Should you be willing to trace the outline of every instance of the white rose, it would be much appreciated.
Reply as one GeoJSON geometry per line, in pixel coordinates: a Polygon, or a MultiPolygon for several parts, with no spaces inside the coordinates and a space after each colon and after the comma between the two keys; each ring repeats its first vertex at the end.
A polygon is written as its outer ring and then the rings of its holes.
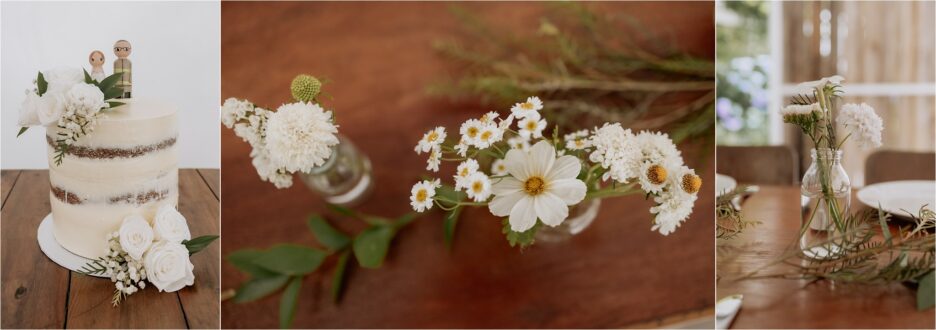
{"type": "Polygon", "coordinates": [[[41,97],[34,93],[31,92],[26,95],[26,99],[24,100],[20,109],[18,124],[20,126],[36,126],[41,124],[38,115],[38,110],[41,101],[41,97]]]}
{"type": "Polygon", "coordinates": [[[191,240],[191,234],[185,218],[170,204],[166,204],[159,208],[154,219],[153,226],[155,233],[155,239],[169,241],[175,243],[180,243],[184,240],[191,240]]]}
{"type": "Polygon", "coordinates": [[[81,68],[57,68],[43,72],[43,78],[48,84],[46,93],[58,94],[59,93],[64,93],[71,89],[76,84],[84,82],[84,74],[81,68]]]}
{"type": "Polygon", "coordinates": [[[190,261],[188,251],[182,244],[168,241],[160,241],[152,246],[149,251],[145,254],[143,261],[147,280],[161,291],[166,292],[174,292],[186,286],[194,284],[194,276],[193,272],[194,266],[190,261]]]}
{"type": "Polygon", "coordinates": [[[107,106],[107,104],[104,100],[104,95],[99,88],[91,84],[81,83],[71,87],[65,95],[66,106],[70,109],[74,109],[80,113],[91,114],[97,113],[101,109],[107,106]]]}
{"type": "Polygon", "coordinates": [[[132,215],[125,218],[119,230],[119,241],[122,248],[132,259],[137,260],[141,259],[146,251],[152,245],[154,235],[153,231],[148,222],[143,218],[137,215],[132,215]]]}

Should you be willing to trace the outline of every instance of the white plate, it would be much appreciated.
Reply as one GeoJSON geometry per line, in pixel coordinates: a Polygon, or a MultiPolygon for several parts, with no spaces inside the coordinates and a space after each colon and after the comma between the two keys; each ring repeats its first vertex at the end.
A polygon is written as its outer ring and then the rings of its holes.
{"type": "MultiPolygon", "coordinates": [[[[72,271],[76,271],[92,260],[77,255],[67,250],[58,243],[54,236],[52,216],[50,212],[43,220],[40,224],[37,231],[37,238],[41,251],[50,259],[57,264],[72,271]]],[[[90,276],[105,277],[102,275],[92,275],[90,276]]]]}
{"type": "Polygon", "coordinates": [[[716,179],[715,177],[716,185],[716,196],[719,197],[733,190],[737,187],[737,183],[735,179],[729,176],[724,175],[716,173],[716,179]]]}
{"type": "Polygon", "coordinates": [[[857,199],[864,204],[876,209],[880,204],[880,208],[886,212],[893,214],[906,216],[908,211],[915,216],[923,205],[928,205],[930,209],[936,208],[936,181],[914,180],[912,181],[901,181],[883,182],[870,185],[863,188],[857,193],[857,199]]]}

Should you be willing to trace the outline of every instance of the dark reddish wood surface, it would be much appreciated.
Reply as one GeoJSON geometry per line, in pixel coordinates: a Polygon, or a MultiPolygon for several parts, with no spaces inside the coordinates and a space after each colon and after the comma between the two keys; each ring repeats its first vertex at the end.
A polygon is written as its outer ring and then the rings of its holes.
{"type": "MultiPolygon", "coordinates": [[[[2,209],[2,316],[2,328],[219,328],[219,268],[220,244],[213,244],[191,258],[195,265],[196,285],[173,293],[159,293],[153,286],[131,296],[117,308],[110,306],[114,287],[110,280],[86,276],[71,272],[55,264],[41,252],[36,241],[36,231],[40,222],[50,212],[48,175],[46,170],[3,170],[1,175],[5,202],[2,209]]],[[[208,186],[212,180],[217,185],[218,170],[186,169],[179,171],[180,191],[180,212],[188,219],[193,236],[217,234],[219,230],[219,201],[208,186]]]]}
{"type": "MultiPolygon", "coordinates": [[[[312,275],[303,283],[294,326],[299,327],[379,327],[383,328],[464,327],[619,327],[634,324],[655,324],[674,315],[695,315],[714,306],[713,196],[704,193],[696,203],[694,215],[675,234],[665,237],[650,231],[649,203],[638,197],[606,200],[595,223],[580,235],[562,244],[540,244],[524,251],[509,247],[500,230],[500,221],[483,209],[467,210],[460,221],[453,251],[447,251],[443,242],[441,213],[432,211],[399,234],[382,269],[370,270],[355,267],[351,270],[343,300],[337,306],[330,301],[328,285],[333,263],[322,265],[324,273],[312,275]]],[[[358,208],[369,213],[393,216],[409,211],[409,188],[424,174],[425,158],[411,152],[414,144],[425,130],[436,125],[451,127],[488,109],[472,104],[452,104],[424,93],[429,83],[443,79],[451,64],[431,50],[432,41],[454,35],[460,30],[444,3],[222,3],[222,96],[244,98],[272,108],[290,99],[289,82],[299,72],[327,78],[325,106],[336,111],[342,133],[350,138],[373,161],[376,186],[373,196],[358,208]]],[[[222,134],[223,255],[248,247],[266,247],[279,242],[315,244],[305,225],[306,215],[323,210],[323,202],[300,183],[281,191],[259,180],[248,156],[249,146],[224,128],[222,134]]],[[[713,4],[709,3],[607,3],[588,5],[634,17],[647,29],[665,34],[676,47],[708,59],[714,56],[713,4]]],[[[222,327],[277,327],[279,294],[251,303],[222,302],[222,327]]],[[[538,26],[542,3],[471,3],[462,5],[488,19],[518,30],[533,31],[538,26]]],[[[687,158],[709,184],[713,182],[713,156],[700,165],[697,151],[688,151],[687,158]]],[[[235,289],[246,277],[226,262],[222,263],[223,289],[235,289]]],[[[362,226],[349,220],[335,223],[345,230],[358,230],[362,226]]]]}
{"type": "MultiPolygon", "coordinates": [[[[778,279],[731,280],[772,262],[797,238],[800,222],[800,186],[760,186],[761,190],[745,202],[742,209],[744,216],[763,223],[750,228],[732,240],[719,240],[717,252],[718,264],[717,294],[720,298],[740,293],[744,295],[742,307],[731,328],[934,328],[934,308],[917,312],[915,291],[901,284],[879,285],[862,285],[817,281],[778,279]]],[[[781,264],[763,270],[766,274],[791,270],[790,266],[781,264]]],[[[857,209],[867,208],[853,198],[852,205],[857,209]]]]}

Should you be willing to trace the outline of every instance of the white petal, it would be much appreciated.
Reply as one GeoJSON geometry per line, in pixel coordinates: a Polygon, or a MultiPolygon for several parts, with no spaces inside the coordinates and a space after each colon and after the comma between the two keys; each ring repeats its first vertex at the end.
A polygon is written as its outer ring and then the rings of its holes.
{"type": "Polygon", "coordinates": [[[492,193],[495,195],[504,195],[509,194],[515,192],[520,192],[523,188],[523,183],[520,181],[512,177],[505,177],[503,178],[496,178],[492,179],[493,183],[492,188],[492,193]]]}
{"type": "Polygon", "coordinates": [[[538,142],[531,148],[527,166],[530,171],[531,175],[544,175],[549,172],[555,160],[555,149],[549,142],[542,140],[538,142]]]}
{"type": "Polygon", "coordinates": [[[559,197],[548,192],[536,196],[534,200],[534,208],[539,219],[545,224],[554,227],[562,223],[568,216],[568,208],[559,197]]]}
{"type": "Polygon", "coordinates": [[[528,196],[524,195],[517,202],[510,212],[509,221],[512,230],[516,232],[522,232],[528,230],[533,227],[536,223],[537,216],[534,207],[534,199],[528,196]]]}
{"type": "Polygon", "coordinates": [[[504,164],[509,174],[517,179],[524,182],[530,175],[526,167],[527,159],[526,152],[516,149],[512,149],[506,153],[504,160],[504,164]]]}
{"type": "Polygon", "coordinates": [[[511,211],[520,199],[526,196],[526,194],[518,192],[510,194],[502,195],[496,195],[493,199],[488,205],[490,211],[493,215],[502,217],[510,215],[511,211]]]}
{"type": "Polygon", "coordinates": [[[581,170],[581,162],[574,156],[567,155],[561,157],[556,160],[551,170],[547,175],[546,179],[549,181],[564,179],[572,179],[577,177],[581,170]]]}
{"type": "Polygon", "coordinates": [[[585,184],[581,180],[575,179],[559,179],[561,180],[550,181],[547,192],[556,196],[566,203],[566,205],[571,205],[579,203],[584,199],[587,190],[585,184]]]}

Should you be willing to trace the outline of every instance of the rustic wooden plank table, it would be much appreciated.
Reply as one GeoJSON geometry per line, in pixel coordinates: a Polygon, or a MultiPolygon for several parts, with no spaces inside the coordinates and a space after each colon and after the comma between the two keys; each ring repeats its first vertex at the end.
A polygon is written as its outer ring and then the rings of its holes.
{"type": "MultiPolygon", "coordinates": [[[[901,284],[881,285],[864,285],[802,280],[778,279],[751,279],[740,281],[729,280],[757,269],[772,261],[796,240],[801,222],[799,186],[761,186],[759,191],[742,205],[743,215],[749,219],[761,221],[762,224],[749,228],[732,240],[719,240],[717,249],[718,267],[717,293],[719,298],[739,293],[744,295],[742,307],[733,324],[734,328],[934,328],[934,309],[916,311],[915,291],[901,284]]],[[[788,265],[781,264],[764,269],[764,273],[773,273],[791,269],[788,265]]],[[[852,209],[866,208],[853,198],[852,209]]]]}
{"type": "MultiPolygon", "coordinates": [[[[135,294],[116,308],[110,305],[114,285],[106,279],[85,276],[62,268],[47,258],[40,250],[36,240],[36,231],[40,222],[50,212],[48,174],[46,170],[2,170],[2,177],[2,279],[2,328],[219,328],[219,297],[220,293],[219,272],[220,244],[216,242],[193,257],[196,280],[195,285],[173,293],[159,293],[153,286],[135,294]]],[[[217,192],[219,169],[181,169],[179,173],[180,194],[179,209],[188,221],[193,236],[216,234],[220,232],[219,213],[219,201],[217,192]]]]}
{"type": "MultiPolygon", "coordinates": [[[[650,231],[649,203],[638,197],[604,200],[598,219],[585,232],[562,244],[539,244],[524,251],[509,247],[501,231],[500,221],[482,209],[467,209],[459,223],[452,252],[445,250],[441,212],[431,211],[398,235],[382,268],[375,270],[352,267],[342,302],[332,304],[328,285],[334,264],[328,263],[303,283],[294,326],[334,328],[493,328],[661,326],[699,317],[711,317],[714,300],[714,201],[711,194],[701,194],[692,217],[674,234],[665,237],[650,231]]],[[[452,65],[432,50],[433,40],[450,38],[460,31],[445,3],[226,3],[222,5],[222,98],[239,97],[273,108],[290,99],[289,82],[297,73],[308,73],[327,78],[325,107],[335,110],[342,130],[373,161],[376,190],[359,209],[368,213],[395,216],[409,211],[409,189],[425,172],[425,158],[412,153],[412,147],[426,129],[439,125],[450,127],[490,110],[475,103],[456,104],[426,95],[425,87],[443,78],[452,65]]],[[[297,180],[293,188],[278,190],[258,178],[248,156],[250,147],[227,129],[222,130],[223,255],[247,247],[262,248],[278,243],[316,244],[304,223],[308,214],[325,210],[322,201],[297,180]]],[[[665,34],[673,46],[706,58],[713,58],[713,7],[710,3],[680,4],[696,7],[670,11],[665,4],[633,3],[596,4],[645,22],[644,27],[665,34]]],[[[251,303],[222,302],[222,326],[226,328],[277,327],[279,294],[251,303]]],[[[517,30],[535,31],[545,5],[532,3],[461,4],[498,24],[517,30]]],[[[686,150],[686,158],[713,191],[713,157],[700,161],[699,150],[686,150]]],[[[221,263],[224,291],[234,289],[247,278],[227,262],[221,263]]],[[[349,232],[362,228],[354,221],[339,221],[334,224],[349,232]]]]}

